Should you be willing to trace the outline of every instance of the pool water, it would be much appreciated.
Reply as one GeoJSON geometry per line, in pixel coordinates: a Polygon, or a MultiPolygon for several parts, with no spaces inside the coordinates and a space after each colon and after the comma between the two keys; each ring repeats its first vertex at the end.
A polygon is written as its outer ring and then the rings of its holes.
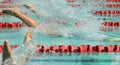
{"type": "MultiPolygon", "coordinates": [[[[36,65],[40,64],[43,65],[47,65],[51,64],[54,65],[58,65],[59,62],[59,65],[63,64],[64,65],[72,64],[73,65],[92,65],[96,64],[101,65],[111,65],[109,64],[115,65],[119,64],[119,60],[118,57],[119,59],[119,53],[115,54],[116,53],[102,53],[94,54],[96,53],[91,54],[87,53],[83,54],[78,53],[77,55],[77,53],[71,54],[66,54],[54,53],[51,55],[52,54],[47,54],[33,55],[32,59],[28,62],[27,61],[25,65],[36,65]],[[116,59],[117,59],[118,59],[117,61],[116,59]]],[[[98,41],[94,40],[90,40],[82,38],[76,37],[76,36],[71,37],[55,36],[37,33],[35,32],[33,32],[33,37],[34,45],[35,45],[39,44],[48,46],[53,45],[61,45],[59,44],[69,45],[76,44],[74,45],[78,46],[82,44],[87,44],[95,46],[96,45],[101,44],[105,46],[111,44],[117,44],[118,46],[119,42],[105,42],[97,40],[98,41]]],[[[24,27],[25,28],[21,28],[19,32],[1,32],[0,35],[0,44],[3,44],[4,40],[4,39],[8,39],[8,41],[9,41],[11,45],[15,45],[17,44],[22,45],[24,40],[24,38],[28,30],[28,29],[24,27]]],[[[108,35],[112,37],[113,36],[117,38],[120,35],[115,33],[106,33],[106,35],[108,35]]]]}
{"type": "MultiPolygon", "coordinates": [[[[98,28],[94,28],[97,26],[99,26],[99,24],[105,21],[113,21],[118,22],[119,20],[119,16],[117,17],[106,17],[94,15],[89,12],[92,10],[117,10],[115,9],[106,8],[95,6],[92,5],[96,5],[92,0],[84,3],[83,4],[82,0],[78,0],[77,2],[71,3],[66,2],[66,0],[56,0],[58,1],[52,0],[41,0],[41,2],[37,2],[40,0],[34,1],[30,1],[28,2],[27,0],[20,3],[24,4],[23,3],[31,4],[35,6],[37,6],[37,11],[41,11],[45,13],[45,17],[39,17],[34,14],[29,10],[25,8],[21,9],[23,8],[19,9],[24,12],[28,12],[28,14],[27,15],[39,21],[39,22],[44,24],[44,21],[48,21],[48,20],[52,21],[58,17],[59,20],[61,16],[62,20],[69,21],[68,19],[73,20],[67,23],[72,26],[69,26],[65,25],[65,28],[64,26],[60,26],[53,23],[54,24],[48,24],[51,25],[47,27],[58,27],[58,30],[67,31],[63,28],[69,29],[68,30],[72,28],[72,31],[70,32],[75,33],[69,36],[64,35],[66,34],[61,34],[60,36],[56,36],[45,34],[41,33],[43,34],[37,33],[40,32],[32,29],[32,28],[24,27],[19,30],[19,32],[0,32],[0,44],[3,44],[4,40],[4,39],[8,39],[9,43],[12,45],[17,45],[15,44],[22,45],[26,34],[29,29],[31,29],[33,30],[33,38],[32,42],[34,42],[34,46],[35,45],[39,44],[48,46],[53,45],[59,45],[63,44],[66,45],[70,45],[74,44],[74,45],[78,46],[82,44],[87,44],[95,46],[96,45],[101,44],[105,46],[111,44],[115,44],[119,45],[120,42],[118,40],[117,42],[103,41],[104,40],[115,39],[119,39],[120,35],[119,31],[111,32],[102,32],[98,31],[98,28]],[[76,29],[73,23],[77,21],[84,22],[89,21],[91,21],[87,23],[91,23],[90,26],[90,27],[86,28],[85,31],[79,33],[74,29],[76,29]],[[77,7],[68,7],[69,4],[80,4],[83,6],[77,7]],[[104,18],[106,18],[106,20],[101,20],[104,18]],[[92,28],[96,30],[91,31],[92,28]],[[94,27],[91,27],[92,25],[94,27]],[[46,2],[47,1],[49,2],[46,2]],[[51,8],[48,8],[49,7],[51,8]],[[53,25],[55,26],[52,26],[53,25]]],[[[87,53],[83,54],[77,53],[73,54],[69,54],[53,53],[53,55],[49,54],[33,55],[31,60],[25,63],[27,64],[24,65],[97,65],[118,65],[120,64],[119,61],[119,53],[95,53],[91,54],[87,53]]],[[[2,17],[1,16],[0,21],[6,22],[4,21],[14,22],[12,21],[22,22],[21,20],[12,16],[8,17],[2,17]]],[[[97,4],[104,4],[104,2],[97,2],[97,4]]],[[[54,28],[50,28],[51,30],[54,28]]],[[[17,3],[18,2],[14,3],[17,4],[17,3]]],[[[116,9],[119,10],[119,8],[116,9]]],[[[84,28],[83,29],[84,31],[84,28]]]]}

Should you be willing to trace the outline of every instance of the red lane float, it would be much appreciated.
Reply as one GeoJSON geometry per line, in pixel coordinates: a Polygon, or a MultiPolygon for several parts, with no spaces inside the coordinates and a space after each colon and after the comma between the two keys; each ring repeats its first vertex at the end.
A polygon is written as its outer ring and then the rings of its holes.
{"type": "Polygon", "coordinates": [[[99,5],[106,8],[120,8],[120,4],[102,4],[104,5],[99,5]]]}
{"type": "MultiPolygon", "coordinates": [[[[51,51],[58,52],[59,52],[59,47],[56,45],[52,45],[54,46],[50,46],[51,51]]],[[[39,51],[38,50],[38,52],[39,52],[39,51]]]]}
{"type": "MultiPolygon", "coordinates": [[[[100,52],[98,53],[103,52],[120,52],[120,45],[107,45],[109,46],[98,45],[94,46],[90,45],[79,45],[81,46],[70,45],[66,46],[68,45],[54,45],[50,46],[40,45],[35,46],[37,47],[36,53],[47,53],[51,52],[58,53],[58,52],[63,53],[68,53],[66,52],[74,53],[78,53],[76,52],[82,53],[86,53],[87,51],[87,53],[100,52]]],[[[18,45],[11,45],[11,48],[14,49],[18,47],[18,45]]],[[[4,46],[0,45],[0,53],[3,51],[3,47],[4,46]]]]}
{"type": "Polygon", "coordinates": [[[100,31],[107,32],[113,32],[117,30],[120,30],[120,22],[109,22],[111,21],[107,22],[107,21],[101,24],[103,25],[100,27],[100,31]]]}
{"type": "Polygon", "coordinates": [[[105,26],[120,26],[120,22],[107,22],[107,21],[102,24],[105,26]]]}
{"type": "Polygon", "coordinates": [[[67,0],[67,2],[76,2],[78,0],[67,0]]]}
{"type": "Polygon", "coordinates": [[[68,51],[71,52],[77,52],[78,51],[78,47],[74,45],[68,45],[68,51]]]}
{"type": "Polygon", "coordinates": [[[119,16],[120,14],[120,10],[94,10],[92,11],[91,12],[91,13],[96,15],[103,16],[109,16],[107,17],[115,16],[119,16]]]}
{"type": "Polygon", "coordinates": [[[115,3],[120,2],[120,0],[106,0],[106,2],[117,2],[115,3]]]}
{"type": "Polygon", "coordinates": [[[104,48],[105,50],[103,51],[108,52],[113,52],[114,50],[114,45],[109,45],[104,48]]]}
{"type": "Polygon", "coordinates": [[[13,29],[20,28],[25,25],[24,23],[20,22],[11,22],[13,23],[7,22],[0,22],[0,31],[2,31],[2,29],[5,29],[6,31],[10,28],[12,28],[13,32],[15,30],[13,29]]]}
{"type": "Polygon", "coordinates": [[[1,31],[3,26],[2,22],[0,22],[0,31],[1,31]]]}
{"type": "MultiPolygon", "coordinates": [[[[18,29],[26,25],[24,24],[26,23],[20,22],[0,22],[0,30],[1,32],[3,28],[4,29],[7,31],[10,29],[8,28],[11,28],[13,32],[15,29],[18,29]]],[[[116,27],[120,27],[120,22],[112,22],[108,21],[110,22],[106,21],[105,22],[101,24],[104,26],[111,26],[112,30],[114,30],[115,25],[116,27]]],[[[79,26],[84,25],[79,22],[77,22],[73,24],[77,25],[75,26],[79,26]]]]}
{"type": "Polygon", "coordinates": [[[120,52],[120,45],[110,45],[106,46],[100,45],[93,46],[89,45],[82,45],[78,46],[72,45],[64,46],[66,45],[55,45],[48,47],[47,47],[43,45],[37,45],[37,53],[43,53],[44,51],[44,53],[52,51],[56,53],[60,52],[63,53],[69,52],[73,53],[78,52],[82,53],[87,52],[120,52]],[[42,51],[41,52],[41,50],[42,50],[42,51]],[[47,50],[49,51],[46,51],[47,50]]]}
{"type": "Polygon", "coordinates": [[[63,45],[59,45],[59,52],[64,53],[64,52],[68,52],[68,46],[63,45]]]}
{"type": "Polygon", "coordinates": [[[115,52],[119,52],[120,48],[118,45],[114,45],[114,50],[115,52]]]}
{"type": "Polygon", "coordinates": [[[104,46],[102,45],[98,45],[94,47],[94,50],[97,52],[104,52],[104,46]]]}
{"type": "Polygon", "coordinates": [[[80,45],[78,48],[78,52],[87,52],[87,45],[80,45]]]}
{"type": "Polygon", "coordinates": [[[21,22],[17,22],[17,27],[19,28],[23,27],[22,26],[21,22]]]}

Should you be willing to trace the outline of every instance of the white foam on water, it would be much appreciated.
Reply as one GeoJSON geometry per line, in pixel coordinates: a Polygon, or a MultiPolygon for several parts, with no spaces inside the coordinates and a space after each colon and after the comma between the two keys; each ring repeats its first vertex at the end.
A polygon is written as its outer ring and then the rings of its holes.
{"type": "MultiPolygon", "coordinates": [[[[91,2],[86,4],[86,3],[83,4],[79,2],[80,1],[78,1],[72,4],[82,4],[80,7],[71,7],[65,4],[71,4],[69,3],[64,1],[58,0],[60,1],[50,0],[45,0],[37,1],[39,0],[34,1],[30,0],[32,1],[27,2],[29,1],[24,2],[24,4],[29,4],[35,6],[38,12],[42,10],[45,12],[46,12],[47,15],[49,15],[49,17],[44,17],[43,20],[44,18],[43,22],[50,22],[48,23],[44,23],[38,26],[35,30],[37,30],[42,27],[44,26],[51,31],[51,33],[55,34],[53,35],[58,35],[59,37],[59,35],[64,37],[68,37],[77,33],[79,37],[86,35],[85,36],[88,34],[88,35],[92,33],[92,34],[94,33],[101,32],[99,31],[100,29],[101,23],[103,22],[101,19],[101,21],[96,18],[91,14],[90,13],[91,10],[94,9],[95,6],[91,6],[95,4],[91,2]],[[56,24],[55,21],[62,20],[68,23],[68,22],[71,23],[71,19],[69,19],[71,18],[76,19],[81,22],[87,23],[83,26],[80,26],[80,28],[76,28],[76,31],[74,26],[74,28],[72,28],[68,27],[68,28],[63,25],[56,24]],[[71,17],[70,18],[66,19],[67,17],[71,17]],[[83,35],[82,33],[87,33],[83,35]],[[56,16],[57,17],[53,16],[54,15],[56,15],[56,16]],[[63,17],[64,17],[66,17],[65,18],[62,18],[63,17]],[[57,15],[58,15],[59,15],[58,17],[57,15]],[[45,4],[42,4],[43,3],[45,4]],[[59,16],[60,16],[62,16],[60,17],[59,16]]],[[[39,32],[43,34],[43,33],[48,34],[50,34],[44,29],[40,29],[40,31],[39,32]]]]}
{"type": "Polygon", "coordinates": [[[23,27],[21,27],[20,32],[21,34],[25,34],[26,33],[30,30],[32,30],[32,28],[25,26],[23,27]]]}
{"type": "Polygon", "coordinates": [[[70,24],[73,22],[74,25],[74,20],[71,20],[71,19],[58,16],[53,17],[55,16],[52,17],[47,17],[43,18],[43,22],[37,27],[35,28],[34,32],[38,31],[39,32],[43,34],[52,34],[53,32],[53,35],[57,35],[60,36],[58,35],[62,36],[66,36],[70,33],[72,32],[68,29],[70,28],[66,28],[71,25],[70,24]],[[44,28],[43,29],[43,27],[44,27],[44,28]]]}
{"type": "Polygon", "coordinates": [[[120,65],[120,55],[115,55],[117,56],[113,56],[112,60],[113,58],[113,61],[111,63],[111,65],[120,65]]]}
{"type": "MultiPolygon", "coordinates": [[[[97,20],[97,19],[93,17],[87,18],[84,20],[83,19],[81,23],[80,21],[80,26],[76,26],[75,23],[76,22],[78,21],[73,19],[68,18],[64,18],[63,16],[63,18],[58,16],[54,17],[52,17],[44,18],[42,23],[37,27],[34,29],[34,32],[40,33],[38,34],[45,34],[50,35],[48,34],[55,36],[69,37],[73,37],[77,36],[79,38],[83,38],[89,40],[89,39],[92,40],[90,39],[97,40],[102,40],[102,38],[105,39],[103,38],[107,38],[107,36],[103,34],[99,34],[101,26],[101,24],[104,22],[101,20],[97,20]],[[99,37],[97,36],[102,35],[99,37]],[[65,22],[63,23],[60,22],[65,22]]],[[[35,33],[33,33],[35,34],[37,33],[35,33]]]]}
{"type": "Polygon", "coordinates": [[[30,62],[30,60],[32,56],[33,55],[34,55],[36,50],[36,46],[32,46],[29,44],[25,44],[21,46],[20,46],[12,51],[12,59],[9,58],[5,60],[4,65],[10,65],[8,64],[13,65],[25,65],[29,60],[30,62]]]}
{"type": "Polygon", "coordinates": [[[21,2],[23,3],[21,4],[25,4],[33,6],[35,11],[37,11],[37,13],[45,14],[43,15],[45,16],[51,16],[55,14],[57,14],[54,9],[49,2],[49,0],[26,0],[21,2]],[[44,3],[44,4],[43,5],[43,3],[44,3]]]}

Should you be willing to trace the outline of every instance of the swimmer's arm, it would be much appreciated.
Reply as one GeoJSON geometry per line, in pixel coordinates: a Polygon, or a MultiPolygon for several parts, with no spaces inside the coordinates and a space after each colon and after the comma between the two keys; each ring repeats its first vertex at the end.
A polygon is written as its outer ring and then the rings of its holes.
{"type": "Polygon", "coordinates": [[[46,31],[47,33],[52,35],[56,34],[50,30],[43,25],[42,25],[41,29],[47,30],[46,31]]]}
{"type": "Polygon", "coordinates": [[[41,17],[46,16],[42,13],[37,11],[36,10],[35,6],[24,4],[24,6],[28,9],[29,9],[35,14],[41,17]]]}
{"type": "Polygon", "coordinates": [[[46,31],[49,35],[53,35],[59,37],[60,37],[62,36],[58,34],[53,31],[52,31],[44,26],[43,24],[40,28],[40,30],[43,29],[41,30],[46,30],[46,31]]]}

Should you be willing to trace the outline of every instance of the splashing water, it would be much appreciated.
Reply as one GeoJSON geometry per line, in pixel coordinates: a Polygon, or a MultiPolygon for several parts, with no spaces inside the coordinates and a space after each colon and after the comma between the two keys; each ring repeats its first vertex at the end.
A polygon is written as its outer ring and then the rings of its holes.
{"type": "Polygon", "coordinates": [[[25,0],[27,1],[21,1],[22,4],[25,4],[33,6],[33,7],[35,10],[36,11],[38,12],[36,13],[40,13],[45,15],[43,16],[48,16],[57,15],[58,14],[56,10],[55,12],[55,10],[48,1],[50,0],[44,0],[38,1],[40,0],[33,1],[35,0],[28,1],[30,0],[25,0]],[[44,4],[43,5],[43,3],[44,3],[44,4]]]}
{"type": "Polygon", "coordinates": [[[45,17],[46,16],[53,16],[58,15],[72,18],[80,20],[84,18],[85,17],[89,17],[93,14],[91,14],[91,10],[95,8],[96,7],[92,5],[94,5],[94,2],[90,2],[84,3],[80,1],[82,0],[79,0],[75,2],[72,3],[68,2],[66,1],[68,0],[62,0],[64,1],[58,0],[59,1],[53,0],[39,0],[41,1],[37,0],[35,1],[33,0],[29,1],[25,0],[27,1],[22,1],[22,4],[25,4],[33,6],[33,7],[35,10],[36,11],[39,13],[43,13],[45,17]],[[75,7],[73,6],[75,5],[77,6],[75,7]],[[81,5],[79,6],[76,5],[81,5]]]}
{"type": "MultiPolygon", "coordinates": [[[[103,21],[101,20],[100,22],[100,19],[98,23],[98,20],[95,18],[86,18],[86,19],[79,22],[80,21],[76,20],[64,17],[58,16],[53,17],[55,16],[51,17],[47,17],[43,18],[43,22],[37,27],[34,29],[34,32],[38,32],[41,34],[50,34],[56,36],[60,37],[58,36],[67,37],[78,37],[79,39],[81,38],[88,39],[88,41],[90,37],[90,39],[94,38],[95,39],[94,37],[96,37],[96,35],[100,35],[99,32],[101,32],[100,29],[101,25],[103,21]],[[80,23],[79,27],[78,25],[77,27],[76,23],[80,23]],[[44,29],[45,28],[47,29],[44,29]]],[[[106,36],[101,34],[101,38],[102,40],[102,35],[103,37],[106,36]]],[[[33,33],[35,34],[37,33],[33,33]]]]}
{"type": "Polygon", "coordinates": [[[71,3],[72,2],[67,2],[66,0],[62,1],[61,0],[55,1],[56,0],[51,0],[50,2],[57,11],[62,14],[66,16],[67,17],[74,18],[79,20],[85,18],[83,17],[87,17],[91,15],[90,12],[93,8],[91,5],[91,3],[87,4],[80,1],[82,0],[79,0],[75,2],[71,3]],[[53,3],[54,3],[54,4],[53,5],[53,3]],[[89,8],[88,9],[88,7],[89,7],[89,8]]]}
{"type": "Polygon", "coordinates": [[[34,46],[30,44],[25,44],[21,46],[19,46],[16,50],[15,48],[12,52],[12,58],[9,58],[5,60],[3,64],[6,65],[24,65],[29,61],[30,61],[31,56],[34,55],[36,49],[35,46],[34,46]]]}
{"type": "Polygon", "coordinates": [[[114,56],[115,59],[114,60],[111,64],[112,65],[119,65],[120,63],[119,64],[120,60],[119,57],[120,59],[120,55],[114,56]]]}
{"type": "MultiPolygon", "coordinates": [[[[34,29],[33,30],[33,34],[37,36],[33,37],[35,38],[31,41],[35,41],[38,38],[42,38],[36,42],[43,41],[43,39],[46,39],[45,41],[48,41],[49,43],[46,44],[52,43],[50,38],[49,35],[53,36],[53,41],[57,41],[59,42],[55,44],[61,43],[59,44],[66,44],[60,42],[66,41],[62,39],[67,39],[71,41],[71,37],[72,39],[77,37],[77,40],[81,42],[80,38],[81,39],[86,39],[84,40],[85,42],[87,38],[87,41],[92,40],[96,41],[97,40],[101,40],[99,41],[110,38],[110,36],[108,36],[100,31],[101,24],[103,23],[103,20],[99,20],[94,16],[91,13],[90,15],[90,11],[95,7],[90,5],[94,3],[87,4],[86,6],[82,6],[86,4],[83,3],[81,7],[74,7],[68,6],[70,3],[65,2],[61,0],[56,1],[54,0],[40,0],[42,1],[36,0],[37,1],[30,0],[28,1],[26,0],[21,3],[26,4],[33,5],[35,7],[37,12],[42,12],[45,16],[44,18],[43,16],[40,22],[40,25],[34,29]],[[75,23],[78,22],[81,24],[77,26],[76,27],[75,23]],[[46,38],[45,37],[44,35],[47,35],[46,38]],[[35,34],[39,34],[37,35],[35,34]],[[42,4],[43,3],[45,4],[42,4]],[[50,39],[50,42],[49,41],[50,39]]],[[[34,45],[33,48],[29,47],[28,43],[27,45],[24,45],[17,49],[18,50],[13,51],[13,56],[14,60],[12,59],[10,59],[6,60],[5,65],[10,65],[7,63],[11,63],[12,61],[12,65],[25,65],[27,61],[29,61],[32,56],[36,52],[32,52],[35,51],[34,45]]],[[[29,28],[21,28],[22,32],[20,33],[24,33],[27,30],[29,30],[29,28]]],[[[78,1],[73,4],[80,4],[80,2],[81,0],[78,1]]],[[[71,43],[74,43],[76,40],[72,40],[75,41],[71,43]]],[[[41,42],[41,44],[43,43],[44,45],[44,42],[41,42]]],[[[35,45],[37,43],[35,42],[34,42],[35,45]]],[[[31,43],[30,41],[29,43],[31,43]]],[[[37,63],[36,65],[38,65],[37,63]]]]}
{"type": "MultiPolygon", "coordinates": [[[[43,26],[41,25],[44,25],[47,29],[48,31],[48,29],[52,31],[49,33],[54,34],[60,36],[67,37],[72,36],[76,35],[75,36],[87,38],[86,36],[88,35],[91,36],[90,34],[93,33],[91,34],[98,33],[96,34],[97,36],[100,29],[100,25],[104,22],[101,20],[102,21],[96,19],[91,13],[90,15],[90,11],[96,6],[91,6],[95,3],[90,2],[86,4],[88,5],[85,4],[87,3],[83,3],[83,4],[79,1],[78,1],[73,4],[81,4],[81,6],[79,7],[72,7],[67,5],[67,4],[71,4],[60,0],[59,1],[51,0],[41,0],[39,3],[39,0],[36,4],[34,1],[25,2],[22,4],[27,4],[32,5],[38,8],[35,8],[40,10],[37,10],[38,12],[42,10],[44,10],[45,13],[46,11],[46,15],[47,13],[49,17],[44,17],[43,20],[44,18],[43,22],[50,22],[46,24],[47,23],[42,23],[44,24],[40,25],[35,29],[37,30],[43,26]],[[62,20],[66,22],[67,19],[67,24],[68,22],[72,25],[69,26],[61,25],[54,23],[54,21],[58,21],[61,20],[62,20]],[[74,21],[75,22],[84,22],[81,24],[87,23],[83,26],[77,27],[75,27],[73,22],[74,21]],[[74,19],[77,21],[75,21],[73,20],[73,21],[69,21],[73,19],[74,19]],[[66,19],[64,19],[67,17],[71,17],[66,19]],[[40,4],[40,3],[44,3],[45,4],[40,4]],[[54,19],[57,18],[58,20],[54,19]],[[88,7],[89,5],[89,9],[88,7]],[[62,17],[66,17],[64,18],[62,17]],[[34,3],[31,3],[32,2],[34,3]],[[86,6],[83,6],[84,5],[86,6]],[[50,23],[51,22],[53,23],[50,23]]],[[[40,32],[41,33],[45,33],[50,34],[44,29],[40,29],[39,33],[40,32]]]]}

